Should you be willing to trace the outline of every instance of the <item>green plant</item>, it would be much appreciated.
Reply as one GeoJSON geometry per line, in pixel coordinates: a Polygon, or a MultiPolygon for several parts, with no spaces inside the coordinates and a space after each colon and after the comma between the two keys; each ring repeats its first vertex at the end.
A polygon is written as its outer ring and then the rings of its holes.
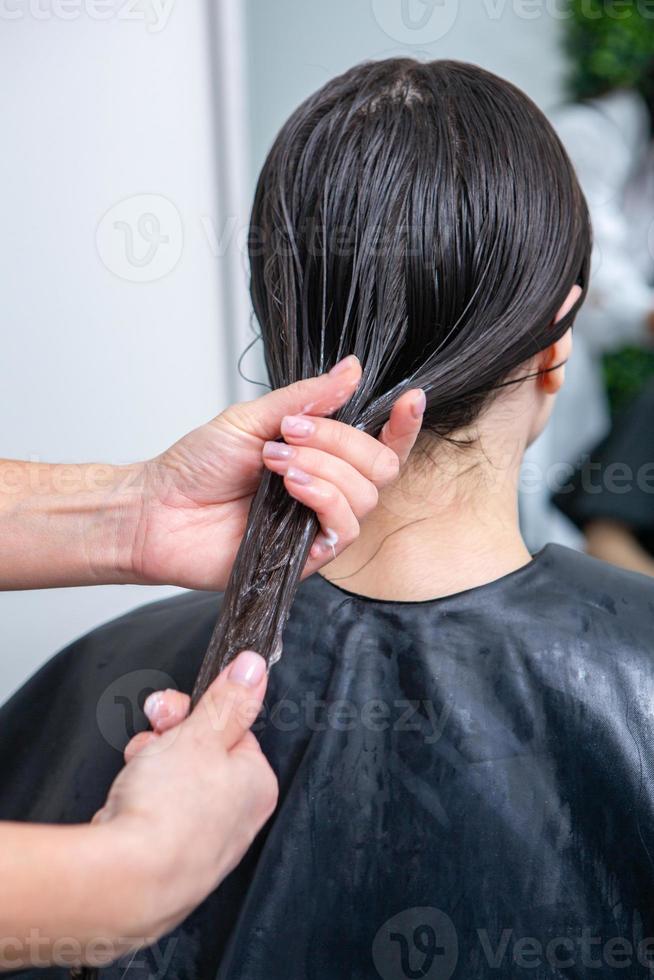
{"type": "Polygon", "coordinates": [[[625,87],[640,89],[648,98],[652,93],[654,54],[654,0],[569,0],[569,17],[566,21],[565,48],[570,60],[568,87],[570,95],[577,99],[593,97],[614,88],[625,87]]]}
{"type": "Polygon", "coordinates": [[[626,347],[621,350],[607,355],[603,358],[603,373],[612,414],[618,412],[635,397],[645,384],[654,374],[654,352],[634,347],[626,347]]]}
{"type": "MultiPolygon", "coordinates": [[[[564,47],[569,60],[568,95],[577,100],[595,97],[617,88],[634,88],[643,94],[651,110],[654,106],[654,0],[569,0],[569,17],[565,22],[564,47]]],[[[635,347],[628,348],[606,355],[603,360],[604,376],[612,412],[618,411],[637,394],[647,380],[654,375],[654,353],[635,347]]]]}

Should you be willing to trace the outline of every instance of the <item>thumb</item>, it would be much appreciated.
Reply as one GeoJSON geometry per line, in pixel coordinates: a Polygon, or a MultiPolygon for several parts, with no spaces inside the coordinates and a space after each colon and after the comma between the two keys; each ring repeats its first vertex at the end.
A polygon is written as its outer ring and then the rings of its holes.
{"type": "Polygon", "coordinates": [[[316,377],[302,380],[271,392],[255,400],[239,404],[239,426],[248,430],[263,440],[275,439],[279,436],[282,418],[287,415],[297,414],[330,415],[344,404],[352,395],[360,381],[362,372],[360,363],[356,355],[349,355],[334,365],[329,372],[316,377]]]}
{"type": "Polygon", "coordinates": [[[266,661],[254,651],[243,651],[229,664],[209,687],[184,725],[195,730],[198,735],[205,736],[214,733],[227,751],[239,742],[255,721],[261,709],[267,684],[266,661]]]}

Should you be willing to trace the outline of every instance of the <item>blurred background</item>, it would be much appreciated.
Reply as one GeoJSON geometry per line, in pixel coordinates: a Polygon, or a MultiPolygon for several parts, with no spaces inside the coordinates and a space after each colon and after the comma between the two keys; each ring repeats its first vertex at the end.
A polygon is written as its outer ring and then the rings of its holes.
{"type": "MultiPolygon", "coordinates": [[[[654,14],[644,2],[589,0],[324,0],[0,0],[0,99],[4,140],[0,165],[2,344],[0,363],[1,457],[53,462],[127,462],[152,456],[236,398],[256,395],[265,379],[256,345],[243,358],[241,378],[237,359],[254,337],[247,294],[246,225],[256,175],[279,126],[298,103],[325,81],[360,60],[403,54],[423,59],[445,57],[473,61],[515,82],[552,116],[570,150],[601,226],[594,261],[590,319],[578,331],[589,335],[574,398],[543,445],[533,447],[534,489],[524,494],[523,513],[528,542],[535,549],[551,537],[585,548],[585,519],[566,504],[555,508],[550,498],[561,486],[548,475],[554,462],[573,462],[604,439],[610,423],[609,407],[631,406],[652,375],[652,195],[648,84],[654,49],[654,14]],[[632,212],[626,207],[625,187],[631,187],[632,212]],[[586,395],[593,388],[593,412],[586,395]]],[[[85,631],[135,605],[171,594],[175,589],[109,586],[0,594],[0,701],[61,646],[85,631]]]]}

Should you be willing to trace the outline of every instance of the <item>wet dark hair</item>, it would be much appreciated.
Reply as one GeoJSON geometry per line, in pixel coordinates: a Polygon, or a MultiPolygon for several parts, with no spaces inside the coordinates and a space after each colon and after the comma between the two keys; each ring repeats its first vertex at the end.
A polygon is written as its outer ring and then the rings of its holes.
{"type": "MultiPolygon", "coordinates": [[[[364,367],[361,385],[336,417],[377,435],[396,397],[408,388],[422,387],[426,394],[425,428],[444,440],[471,423],[500,388],[515,381],[516,369],[567,332],[586,294],[591,238],[587,208],[570,162],[552,127],[532,101],[513,85],[475,66],[452,61],[418,62],[404,58],[357,65],[309,97],[284,124],[262,168],[253,206],[250,237],[251,295],[262,336],[269,378],[274,388],[323,372],[345,354],[356,353],[364,367]],[[583,296],[556,325],[553,320],[575,282],[582,282],[583,296]]],[[[250,510],[248,524],[222,604],[220,615],[195,687],[195,701],[221,669],[242,649],[257,649],[271,664],[281,651],[282,632],[318,524],[310,511],[289,497],[279,476],[266,472],[250,510]]]]}

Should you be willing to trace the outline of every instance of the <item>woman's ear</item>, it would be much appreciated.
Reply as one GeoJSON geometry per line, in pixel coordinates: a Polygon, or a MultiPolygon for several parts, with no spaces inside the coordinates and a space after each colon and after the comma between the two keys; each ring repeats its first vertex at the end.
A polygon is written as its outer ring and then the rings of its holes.
{"type": "Polygon", "coordinates": [[[565,381],[565,364],[569,358],[572,350],[572,328],[569,328],[562,337],[543,351],[540,356],[538,383],[546,394],[554,395],[559,391],[565,381]]]}
{"type": "MultiPolygon", "coordinates": [[[[565,362],[569,359],[572,349],[572,331],[570,327],[561,338],[544,350],[540,356],[539,370],[540,374],[538,380],[546,394],[556,394],[563,385],[565,378],[565,362]]],[[[553,323],[558,323],[570,312],[582,293],[581,287],[575,284],[571,289],[563,304],[557,313],[553,323]]]]}

